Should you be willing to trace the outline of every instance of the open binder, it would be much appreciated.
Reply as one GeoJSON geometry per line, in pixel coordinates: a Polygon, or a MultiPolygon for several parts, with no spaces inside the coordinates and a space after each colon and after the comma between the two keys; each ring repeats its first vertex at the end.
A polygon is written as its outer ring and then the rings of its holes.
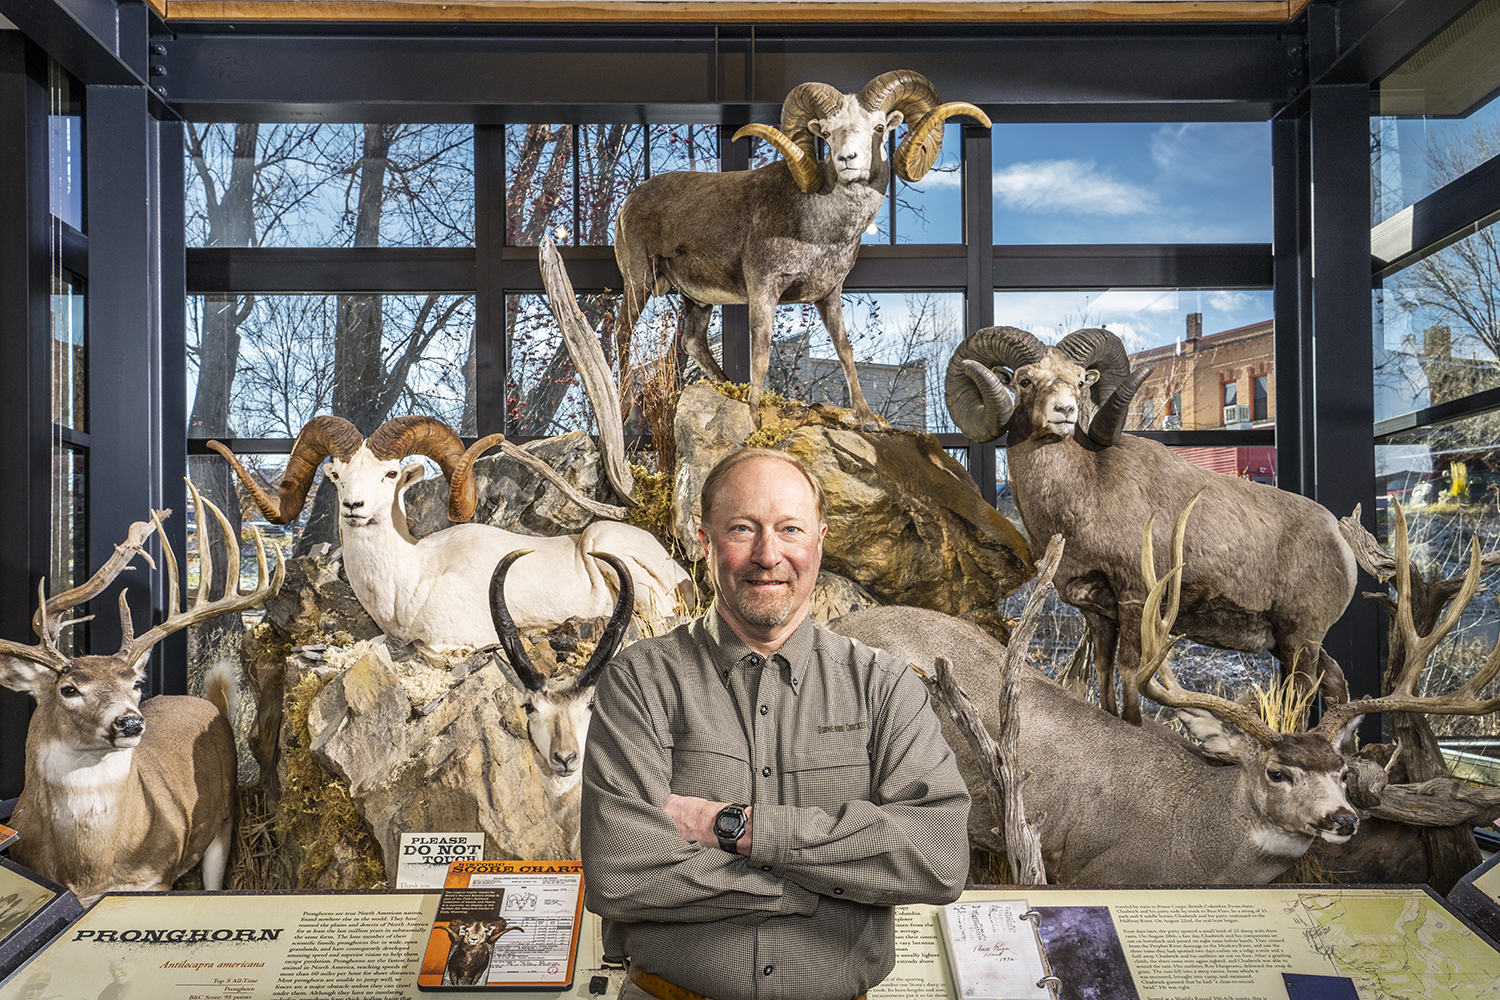
{"type": "Polygon", "coordinates": [[[1038,926],[1040,915],[1022,899],[951,903],[937,910],[955,991],[959,1000],[1056,1000],[1062,982],[1052,974],[1038,926]]]}

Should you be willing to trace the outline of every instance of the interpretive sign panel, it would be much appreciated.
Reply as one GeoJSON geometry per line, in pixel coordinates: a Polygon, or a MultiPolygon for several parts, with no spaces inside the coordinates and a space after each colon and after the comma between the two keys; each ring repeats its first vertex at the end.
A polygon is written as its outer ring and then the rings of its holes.
{"type": "MultiPolygon", "coordinates": [[[[1268,1000],[1287,997],[1284,974],[1347,979],[1362,1000],[1425,1000],[1435,996],[1463,1000],[1495,997],[1494,983],[1500,982],[1500,952],[1422,889],[1274,886],[1240,889],[1079,889],[1028,885],[1027,901],[1041,913],[1040,928],[1052,972],[1063,982],[1063,996],[1091,996],[1121,1000],[1178,1000],[1189,997],[1219,1000],[1268,1000]],[[1107,944],[1122,951],[1121,960],[1094,951],[1107,944]]],[[[954,1000],[935,906],[909,906],[897,913],[897,969],[871,993],[871,1000],[954,1000]]],[[[1016,889],[968,890],[963,902],[1013,899],[1016,889]]]]}
{"type": "Polygon", "coordinates": [[[448,990],[467,986],[509,990],[546,988],[563,989],[572,982],[582,911],[582,867],[578,861],[493,861],[455,862],[450,867],[418,979],[419,988],[448,990]]]}
{"type": "Polygon", "coordinates": [[[83,909],[71,891],[22,867],[6,858],[0,858],[0,980],[8,975],[32,954],[52,939],[56,932],[81,913],[83,909]]]}
{"type": "MultiPolygon", "coordinates": [[[[28,982],[46,981],[44,996],[95,997],[121,973],[136,984],[130,996],[182,1000],[410,1000],[431,995],[418,992],[417,975],[441,895],[436,892],[285,894],[220,893],[110,894],[0,985],[0,1000],[30,1000],[24,987],[28,982]]],[[[587,998],[590,977],[608,974],[599,961],[600,930],[597,919],[588,914],[583,922],[578,955],[578,982],[567,991],[559,987],[510,994],[518,998],[587,998]]],[[[453,996],[481,995],[480,991],[459,990],[453,996]]]]}
{"type": "Polygon", "coordinates": [[[1448,894],[1447,899],[1450,906],[1492,937],[1500,941],[1500,854],[1496,854],[1460,880],[1448,894]]]}
{"type": "MultiPolygon", "coordinates": [[[[1285,1000],[1285,975],[1348,980],[1361,1000],[1493,1000],[1500,977],[1500,952],[1423,889],[1283,886],[1199,889],[1125,889],[1028,886],[1026,900],[1041,913],[1040,927],[1053,972],[1064,982],[1064,995],[1145,1000],[1212,997],[1218,1000],[1285,1000]]],[[[140,985],[133,995],[192,1000],[286,1000],[418,998],[418,970],[438,908],[439,893],[396,892],[336,894],[139,894],[107,896],[0,986],[0,1000],[26,1000],[23,984],[39,976],[49,981],[43,996],[96,997],[121,968],[140,985]]],[[[954,1000],[935,906],[908,906],[897,911],[897,969],[870,994],[873,1000],[954,1000]]],[[[616,992],[620,973],[602,969],[599,920],[584,911],[573,986],[516,993],[517,997],[588,999],[591,978],[611,974],[606,995],[616,992]]],[[[966,891],[965,902],[1014,899],[1017,889],[966,891]]]]}

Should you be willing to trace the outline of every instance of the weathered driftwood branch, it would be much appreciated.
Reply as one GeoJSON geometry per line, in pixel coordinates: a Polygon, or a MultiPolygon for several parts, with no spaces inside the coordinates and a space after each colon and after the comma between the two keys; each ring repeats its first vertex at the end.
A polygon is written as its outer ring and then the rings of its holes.
{"type": "Polygon", "coordinates": [[[1019,885],[1041,884],[1047,881],[1039,837],[1033,825],[1027,822],[1021,785],[1024,779],[1018,759],[1020,680],[1029,645],[1065,544],[1061,535],[1054,535],[1037,570],[1034,587],[1018,626],[1013,630],[1002,667],[998,693],[1000,728],[999,741],[994,740],[969,698],[953,677],[948,659],[936,659],[937,693],[947,711],[974,746],[986,781],[992,815],[1001,816],[1012,882],[1019,885]]]}
{"type": "MultiPolygon", "coordinates": [[[[1384,769],[1391,783],[1384,783],[1375,763],[1351,760],[1351,798],[1367,815],[1419,828],[1429,859],[1428,882],[1443,892],[1481,860],[1470,828],[1491,823],[1500,815],[1500,790],[1471,788],[1453,778],[1426,716],[1417,711],[1391,711],[1388,718],[1399,756],[1394,755],[1384,769]]],[[[1395,553],[1385,550],[1360,522],[1361,507],[1338,523],[1361,568],[1382,583],[1395,582],[1396,599],[1385,592],[1363,594],[1384,606],[1390,617],[1388,664],[1382,678],[1381,694],[1384,698],[1402,689],[1415,694],[1417,678],[1437,644],[1432,638],[1448,605],[1460,597],[1459,609],[1484,587],[1478,584],[1478,573],[1500,564],[1500,552],[1472,553],[1468,574],[1445,579],[1437,568],[1427,577],[1411,565],[1404,511],[1399,504],[1392,506],[1395,553]]]]}
{"type": "Polygon", "coordinates": [[[558,487],[574,503],[598,517],[613,520],[623,520],[627,513],[626,508],[596,501],[582,495],[549,465],[502,437],[497,443],[504,453],[538,472],[558,487]]]}
{"type": "Polygon", "coordinates": [[[608,479],[617,493],[630,506],[635,506],[633,477],[626,462],[621,406],[614,379],[597,335],[590,327],[578,306],[574,291],[560,255],[549,237],[543,242],[539,256],[542,277],[551,310],[561,329],[563,338],[582,380],[585,391],[594,409],[598,426],[599,449],[608,479]]]}

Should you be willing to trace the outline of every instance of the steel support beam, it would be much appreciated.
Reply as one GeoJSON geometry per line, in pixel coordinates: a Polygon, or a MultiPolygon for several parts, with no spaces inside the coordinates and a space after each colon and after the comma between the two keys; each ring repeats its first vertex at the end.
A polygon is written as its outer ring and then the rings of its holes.
{"type": "MultiPolygon", "coordinates": [[[[1311,211],[1312,336],[1309,353],[1313,383],[1312,476],[1311,495],[1340,518],[1361,504],[1365,526],[1374,530],[1373,361],[1370,248],[1369,85],[1314,86],[1310,101],[1311,211]]],[[[1326,650],[1343,666],[1352,697],[1379,693],[1378,622],[1376,604],[1356,598],[1325,639],[1326,650]]],[[[1378,736],[1379,719],[1369,719],[1366,736],[1378,736]]]]}
{"type": "Polygon", "coordinates": [[[1312,347],[1312,179],[1308,120],[1304,117],[1272,121],[1273,187],[1275,388],[1276,396],[1276,438],[1279,488],[1304,495],[1312,495],[1314,443],[1312,347]]]}
{"type": "MultiPolygon", "coordinates": [[[[31,623],[37,599],[37,583],[49,570],[50,552],[51,361],[46,60],[42,53],[15,31],[0,31],[0,188],[8,193],[0,202],[0,344],[0,426],[0,463],[7,471],[0,484],[6,515],[0,522],[0,636],[13,641],[36,642],[31,623]]],[[[30,697],[0,687],[0,799],[18,796],[24,780],[24,741],[31,710],[30,697]]]]}
{"type": "Polygon", "coordinates": [[[951,26],[875,31],[841,25],[839,33],[757,25],[747,68],[743,39],[722,47],[716,25],[641,28],[623,25],[526,30],[518,26],[432,26],[376,24],[340,26],[335,34],[306,25],[183,23],[156,64],[163,75],[154,78],[175,110],[194,121],[313,121],[634,122],[727,123],[736,119],[773,120],[786,91],[806,80],[822,80],[850,92],[893,66],[909,67],[929,77],[944,95],[981,105],[1000,121],[1267,120],[1291,95],[1290,42],[1277,36],[1279,26],[1040,33],[1024,28],[957,33],[951,26]],[[743,78],[751,95],[744,105],[720,103],[737,92],[743,78]]]}
{"type": "MultiPolygon", "coordinates": [[[[163,312],[160,249],[159,182],[158,146],[145,90],[139,86],[87,86],[85,140],[90,164],[87,179],[90,274],[87,315],[90,334],[89,413],[96,415],[90,426],[90,481],[107,485],[109,501],[89,504],[89,570],[106,562],[133,522],[148,517],[152,508],[171,507],[181,519],[181,487],[164,491],[164,434],[180,442],[186,421],[179,413],[175,426],[164,429],[162,400],[166,394],[184,395],[183,381],[164,385],[161,332],[163,312]]],[[[94,651],[113,651],[120,641],[120,624],[114,611],[118,587],[125,586],[138,631],[165,614],[165,581],[142,566],[90,603],[97,616],[92,624],[94,651]]],[[[165,665],[166,646],[153,652],[149,691],[180,693],[184,664],[165,665]]],[[[181,145],[168,153],[181,161],[181,145]]]]}
{"type": "Polygon", "coordinates": [[[1337,4],[1316,2],[1309,9],[1312,34],[1321,40],[1311,47],[1313,82],[1327,84],[1374,83],[1392,71],[1416,49],[1441,31],[1473,5],[1474,0],[1341,0],[1337,4]]]}

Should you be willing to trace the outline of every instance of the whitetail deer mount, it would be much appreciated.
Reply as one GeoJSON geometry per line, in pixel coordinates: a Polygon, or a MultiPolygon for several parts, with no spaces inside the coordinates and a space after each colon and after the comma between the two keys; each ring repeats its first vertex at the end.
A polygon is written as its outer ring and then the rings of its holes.
{"type": "Polygon", "coordinates": [[[237,766],[234,742],[227,716],[230,679],[224,669],[211,672],[207,686],[208,699],[167,695],[141,702],[145,664],[152,647],[172,633],[215,617],[256,607],[280,588],[285,570],[279,552],[274,573],[269,575],[263,538],[254,531],[259,579],[252,592],[239,592],[239,534],[215,505],[203,500],[189,482],[197,514],[201,582],[190,607],[179,610],[177,558],[163,533],[160,540],[168,578],[167,618],[136,637],[123,590],[119,598],[122,644],[115,654],[67,656],[58,647],[63,627],[88,619],[63,619],[63,615],[101,593],[139,556],[156,568],[144,545],[171,511],[152,511],[151,522],[136,522],[111,558],[87,582],[48,599],[42,582],[33,621],[36,646],[0,639],[0,684],[32,695],[36,701],[26,740],[25,785],[10,823],[22,834],[11,853],[15,860],[71,888],[86,905],[107,891],[166,889],[202,858],[205,888],[220,889],[229,848],[237,766]],[[205,531],[205,508],[229,541],[224,597],[209,600],[215,571],[205,531]]]}

